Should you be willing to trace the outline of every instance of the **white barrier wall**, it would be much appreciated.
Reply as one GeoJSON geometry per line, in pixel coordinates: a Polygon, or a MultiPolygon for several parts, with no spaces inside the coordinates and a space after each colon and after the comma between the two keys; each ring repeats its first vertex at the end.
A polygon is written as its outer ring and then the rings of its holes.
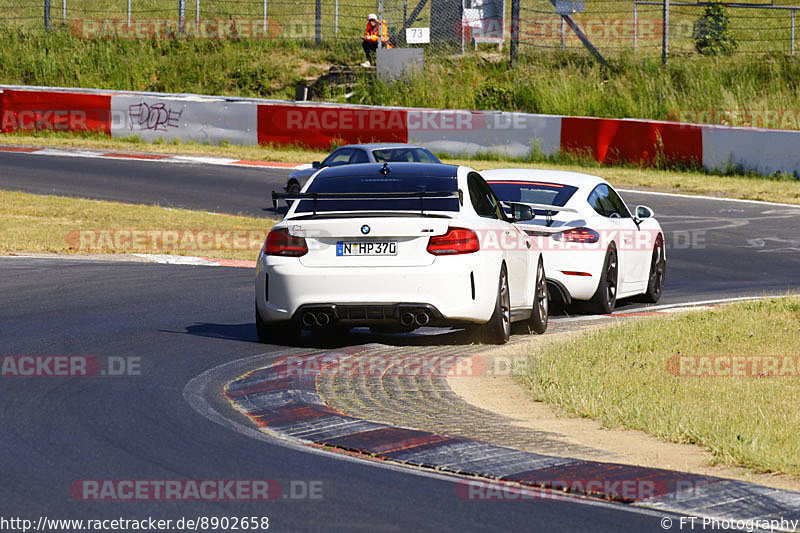
{"type": "Polygon", "coordinates": [[[728,127],[619,119],[603,119],[486,111],[414,109],[304,102],[300,105],[293,102],[256,99],[228,99],[211,96],[125,92],[121,94],[109,90],[0,85],[0,104],[3,132],[22,131],[33,122],[37,126],[69,131],[102,131],[117,137],[137,135],[147,142],[178,139],[213,144],[227,141],[233,144],[248,145],[275,143],[305,144],[325,150],[332,141],[359,142],[368,133],[374,141],[414,142],[455,156],[494,152],[525,158],[533,151],[547,156],[563,150],[584,149],[599,158],[611,148],[623,154],[653,154],[662,148],[673,157],[700,160],[707,170],[727,170],[732,166],[766,175],[783,172],[800,176],[800,131],[728,127]],[[339,126],[324,128],[307,125],[291,130],[287,109],[306,117],[327,116],[338,111],[339,126]],[[354,128],[352,117],[367,118],[366,125],[378,119],[383,128],[354,128]],[[694,129],[696,136],[676,135],[684,129],[694,129]],[[658,135],[649,135],[654,131],[663,135],[664,145],[658,146],[658,135]]]}
{"type": "Polygon", "coordinates": [[[423,145],[434,151],[439,151],[457,155],[472,155],[489,152],[502,153],[510,156],[523,157],[530,155],[534,151],[546,155],[556,154],[560,150],[561,138],[561,116],[484,111],[444,110],[421,110],[407,109],[407,125],[409,142],[423,145]]]}
{"type": "Polygon", "coordinates": [[[258,129],[257,104],[253,102],[235,102],[193,97],[177,97],[169,98],[141,95],[111,95],[111,134],[115,137],[125,137],[137,135],[147,142],[152,142],[162,138],[166,140],[178,139],[200,143],[217,144],[224,140],[233,144],[252,145],[258,144],[257,127],[258,129]]]}
{"type": "Polygon", "coordinates": [[[705,126],[702,133],[703,155],[703,166],[710,170],[726,170],[732,165],[764,175],[771,175],[779,171],[800,176],[800,131],[755,129],[723,127],[705,126]]]}

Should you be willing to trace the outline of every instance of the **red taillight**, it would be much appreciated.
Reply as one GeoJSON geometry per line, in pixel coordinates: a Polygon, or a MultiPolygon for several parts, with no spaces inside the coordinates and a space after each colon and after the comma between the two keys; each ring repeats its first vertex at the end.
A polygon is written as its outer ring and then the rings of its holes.
{"type": "Polygon", "coordinates": [[[561,272],[566,275],[576,276],[587,277],[591,277],[591,274],[586,272],[576,271],[564,271],[562,270],[561,272]]]}
{"type": "Polygon", "coordinates": [[[588,228],[575,228],[559,233],[553,234],[552,238],[557,241],[581,243],[594,243],[598,241],[600,236],[598,232],[588,228]]]}
{"type": "Polygon", "coordinates": [[[300,237],[291,236],[286,228],[280,228],[270,231],[265,242],[263,251],[265,255],[270,255],[294,257],[299,257],[304,255],[309,251],[304,238],[300,237]]]}
{"type": "Polygon", "coordinates": [[[426,251],[434,255],[446,255],[470,253],[476,252],[480,249],[479,240],[477,234],[472,230],[461,228],[449,228],[448,232],[444,235],[431,237],[426,251]]]}

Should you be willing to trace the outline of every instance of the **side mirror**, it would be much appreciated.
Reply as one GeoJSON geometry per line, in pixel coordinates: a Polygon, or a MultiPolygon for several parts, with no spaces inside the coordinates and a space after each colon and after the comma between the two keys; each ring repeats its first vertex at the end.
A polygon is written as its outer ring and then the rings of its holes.
{"type": "Polygon", "coordinates": [[[506,205],[510,208],[512,217],[514,222],[519,222],[528,221],[534,219],[535,217],[534,211],[529,206],[522,204],[513,203],[509,203],[506,205]]]}
{"type": "Polygon", "coordinates": [[[315,162],[312,162],[312,168],[315,169],[320,169],[321,167],[321,162],[317,161],[313,161],[315,162]]]}
{"type": "Polygon", "coordinates": [[[646,206],[642,205],[638,205],[635,209],[635,217],[640,220],[653,217],[654,213],[652,209],[646,206]]]}

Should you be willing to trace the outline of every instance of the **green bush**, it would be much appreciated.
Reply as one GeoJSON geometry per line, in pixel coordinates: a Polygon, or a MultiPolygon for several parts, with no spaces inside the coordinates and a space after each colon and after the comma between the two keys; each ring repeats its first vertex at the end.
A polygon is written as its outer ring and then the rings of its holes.
{"type": "Polygon", "coordinates": [[[706,6],[703,16],[699,19],[695,25],[694,37],[695,47],[698,52],[705,55],[715,55],[722,54],[729,55],[736,51],[738,44],[729,27],[730,22],[724,7],[718,4],[706,6]]]}

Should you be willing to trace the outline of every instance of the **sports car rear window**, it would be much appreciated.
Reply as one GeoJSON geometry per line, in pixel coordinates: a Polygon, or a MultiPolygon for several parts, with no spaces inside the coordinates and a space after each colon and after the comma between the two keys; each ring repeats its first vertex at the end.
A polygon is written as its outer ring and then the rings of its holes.
{"type": "MultiPolygon", "coordinates": [[[[316,177],[309,186],[306,193],[343,193],[352,192],[363,193],[418,192],[422,191],[435,192],[444,192],[457,191],[457,177],[399,176],[395,175],[381,176],[354,176],[316,177]]],[[[459,211],[459,200],[455,198],[424,198],[421,203],[419,199],[389,199],[354,200],[350,199],[335,200],[317,199],[316,212],[365,211],[418,211],[422,208],[426,211],[459,211]]],[[[295,213],[306,213],[314,211],[314,201],[301,199],[295,213]]]]}
{"type": "Polygon", "coordinates": [[[488,182],[500,201],[544,204],[563,207],[578,189],[569,185],[539,182],[503,180],[488,182]]]}

